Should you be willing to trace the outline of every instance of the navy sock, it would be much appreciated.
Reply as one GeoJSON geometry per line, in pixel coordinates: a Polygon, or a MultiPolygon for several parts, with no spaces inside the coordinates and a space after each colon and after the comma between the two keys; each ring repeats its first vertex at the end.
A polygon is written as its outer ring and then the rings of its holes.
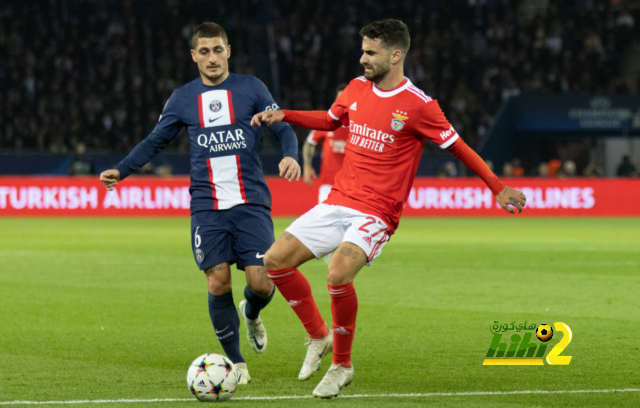
{"type": "Polygon", "coordinates": [[[238,314],[233,301],[233,294],[230,292],[222,295],[217,295],[208,294],[209,314],[217,336],[228,358],[234,363],[240,363],[245,361],[240,352],[239,332],[240,322],[238,314]]]}
{"type": "Polygon", "coordinates": [[[260,311],[266,307],[272,299],[275,293],[275,285],[273,291],[268,298],[263,298],[259,296],[251,291],[247,284],[244,291],[244,295],[247,301],[245,312],[247,318],[254,320],[258,318],[260,311]]]}

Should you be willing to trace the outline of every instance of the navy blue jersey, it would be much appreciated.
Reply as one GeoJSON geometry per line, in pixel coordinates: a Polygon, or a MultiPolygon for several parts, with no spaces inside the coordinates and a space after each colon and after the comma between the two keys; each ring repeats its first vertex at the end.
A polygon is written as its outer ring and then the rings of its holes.
{"type": "MultiPolygon", "coordinates": [[[[207,210],[221,210],[248,203],[261,205],[271,209],[271,197],[259,162],[258,153],[263,134],[262,128],[249,126],[254,114],[271,109],[279,109],[265,85],[255,77],[230,73],[225,81],[215,86],[204,85],[201,77],[173,91],[154,130],[117,166],[121,180],[139,169],[162,150],[179,132],[183,126],[187,127],[190,142],[191,162],[191,213],[207,210]]],[[[283,150],[284,155],[297,159],[298,145],[296,135],[287,123],[276,123],[271,128],[283,150]]]]}

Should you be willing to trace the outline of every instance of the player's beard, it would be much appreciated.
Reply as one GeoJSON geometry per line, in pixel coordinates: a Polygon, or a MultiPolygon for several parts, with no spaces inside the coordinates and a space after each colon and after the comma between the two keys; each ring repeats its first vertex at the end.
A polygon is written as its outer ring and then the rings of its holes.
{"type": "Polygon", "coordinates": [[[200,73],[210,81],[215,84],[219,79],[225,75],[228,69],[228,65],[224,70],[222,66],[220,66],[220,73],[216,75],[213,75],[209,74],[205,71],[200,71],[200,73]]]}
{"type": "Polygon", "coordinates": [[[385,67],[370,65],[371,72],[365,71],[364,76],[366,79],[374,83],[377,83],[381,81],[389,74],[390,70],[389,66],[385,67]]]}

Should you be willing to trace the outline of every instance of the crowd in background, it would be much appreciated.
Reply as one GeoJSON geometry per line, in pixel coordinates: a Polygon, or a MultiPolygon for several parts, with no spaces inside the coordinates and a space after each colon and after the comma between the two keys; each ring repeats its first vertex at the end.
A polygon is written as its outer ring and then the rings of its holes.
{"type": "MultiPolygon", "coordinates": [[[[519,178],[527,176],[531,177],[550,178],[569,178],[581,176],[586,177],[600,177],[604,175],[603,169],[592,162],[588,162],[580,172],[575,160],[568,160],[552,159],[548,161],[542,161],[534,168],[528,171],[523,167],[522,162],[518,157],[503,164],[500,174],[506,178],[519,178]]],[[[633,164],[629,155],[624,155],[617,166],[615,175],[619,177],[640,177],[640,168],[633,164]]],[[[446,161],[443,166],[437,168],[436,172],[438,177],[443,178],[457,177],[459,174],[458,167],[454,161],[446,161]]],[[[485,162],[492,171],[497,172],[492,161],[488,160],[485,162]]]]}
{"type": "MultiPolygon", "coordinates": [[[[437,99],[450,122],[472,147],[476,147],[489,128],[502,102],[515,94],[538,92],[559,93],[640,94],[640,84],[628,84],[618,75],[625,48],[638,37],[638,9],[627,9],[623,3],[600,0],[560,0],[529,15],[520,12],[520,1],[492,0],[405,0],[397,2],[327,0],[321,1],[271,0],[271,10],[280,87],[278,102],[282,107],[300,109],[327,109],[333,101],[335,85],[362,74],[359,28],[372,21],[392,17],[406,21],[411,33],[411,46],[404,73],[427,94],[437,99]]],[[[239,73],[255,74],[250,50],[246,7],[227,6],[224,2],[154,2],[146,0],[80,1],[50,1],[48,8],[33,0],[24,0],[18,7],[12,2],[0,4],[0,150],[63,153],[94,151],[127,152],[153,129],[164,104],[173,89],[197,77],[197,70],[189,55],[191,32],[202,21],[216,21],[226,29],[232,48],[231,71],[239,73]]],[[[168,149],[188,152],[188,139],[182,134],[168,149]]],[[[298,129],[301,142],[306,133],[298,129]]],[[[529,175],[539,169],[527,169],[529,175]]]]}

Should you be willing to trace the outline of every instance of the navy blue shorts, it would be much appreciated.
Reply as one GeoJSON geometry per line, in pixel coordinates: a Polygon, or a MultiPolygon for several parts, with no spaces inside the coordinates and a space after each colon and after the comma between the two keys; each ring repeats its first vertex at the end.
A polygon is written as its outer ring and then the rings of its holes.
{"type": "Polygon", "coordinates": [[[264,266],[263,259],[265,253],[274,242],[274,230],[270,212],[267,208],[258,205],[242,204],[227,210],[215,210],[198,212],[193,214],[191,220],[191,230],[192,248],[195,260],[200,270],[205,270],[225,262],[232,264],[237,263],[238,269],[244,270],[244,267],[253,265],[264,266]]]}

